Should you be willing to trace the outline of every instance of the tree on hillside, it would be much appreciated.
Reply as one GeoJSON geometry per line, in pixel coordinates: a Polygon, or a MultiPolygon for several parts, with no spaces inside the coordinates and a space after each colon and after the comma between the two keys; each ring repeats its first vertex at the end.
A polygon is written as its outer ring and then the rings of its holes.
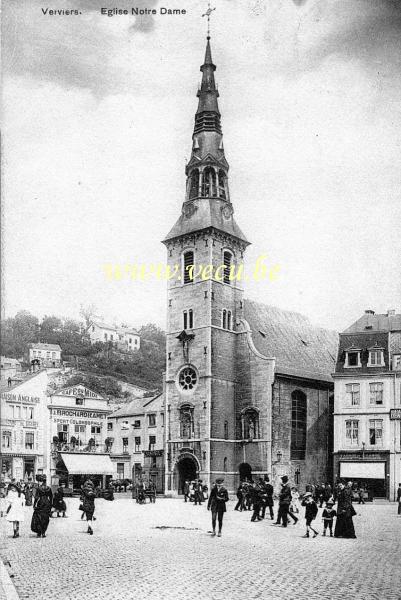
{"type": "Polygon", "coordinates": [[[114,378],[110,377],[98,377],[89,373],[85,373],[72,376],[63,387],[76,386],[74,385],[82,384],[86,387],[105,397],[110,396],[117,398],[123,397],[122,388],[114,378]]]}
{"type": "Polygon", "coordinates": [[[23,356],[29,343],[38,341],[39,331],[39,319],[33,315],[28,311],[22,310],[17,313],[15,317],[6,319],[1,322],[1,338],[2,354],[14,358],[19,358],[23,356]]]}
{"type": "Polygon", "coordinates": [[[96,313],[96,308],[94,304],[85,305],[81,304],[79,313],[83,318],[84,319],[86,328],[88,328],[90,324],[91,320],[92,320],[96,313]]]}
{"type": "Polygon", "coordinates": [[[44,317],[40,326],[40,341],[44,343],[56,344],[60,344],[62,335],[63,323],[61,319],[53,315],[54,316],[46,316],[44,317]]]}

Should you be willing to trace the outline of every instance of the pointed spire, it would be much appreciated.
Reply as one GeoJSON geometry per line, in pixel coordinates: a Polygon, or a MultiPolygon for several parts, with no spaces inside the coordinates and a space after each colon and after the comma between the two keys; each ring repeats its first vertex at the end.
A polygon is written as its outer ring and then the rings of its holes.
{"type": "Polygon", "coordinates": [[[210,36],[207,36],[207,40],[204,63],[200,68],[202,75],[202,82],[197,94],[199,101],[198,107],[195,118],[195,124],[194,133],[198,133],[202,131],[215,131],[221,134],[220,114],[218,104],[219,93],[216,86],[214,76],[214,72],[216,68],[212,61],[211,47],[210,42],[210,36]]]}

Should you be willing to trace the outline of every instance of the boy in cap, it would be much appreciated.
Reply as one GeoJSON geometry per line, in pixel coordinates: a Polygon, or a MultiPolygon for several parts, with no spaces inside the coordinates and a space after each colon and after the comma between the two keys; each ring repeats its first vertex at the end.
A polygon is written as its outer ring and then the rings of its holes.
{"type": "Polygon", "coordinates": [[[207,509],[212,511],[212,530],[213,528],[212,536],[216,536],[216,517],[218,520],[218,532],[217,536],[221,537],[223,518],[224,512],[226,512],[226,503],[229,499],[227,489],[223,486],[224,478],[217,478],[215,484],[212,489],[210,495],[208,502],[207,509]]]}
{"type": "Polygon", "coordinates": [[[303,503],[302,501],[302,506],[305,506],[306,531],[306,534],[302,537],[309,538],[309,531],[312,530],[314,539],[319,533],[312,527],[311,522],[315,519],[318,512],[318,508],[316,503],[312,496],[311,492],[307,492],[304,496],[303,503]]]}
{"type": "Polygon", "coordinates": [[[333,507],[334,503],[330,500],[329,499],[326,503],[326,507],[323,511],[322,515],[324,527],[323,536],[326,536],[326,531],[328,527],[330,532],[330,537],[334,536],[333,535],[333,530],[332,532],[333,525],[333,521],[337,514],[333,507]]]}

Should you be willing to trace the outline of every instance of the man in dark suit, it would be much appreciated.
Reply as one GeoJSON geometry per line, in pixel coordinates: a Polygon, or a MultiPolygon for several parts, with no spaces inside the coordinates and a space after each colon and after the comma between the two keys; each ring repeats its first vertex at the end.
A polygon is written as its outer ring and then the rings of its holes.
{"type": "Polygon", "coordinates": [[[274,514],[273,510],[274,504],[273,496],[274,490],[272,486],[269,481],[269,476],[265,475],[263,484],[264,498],[262,509],[262,515],[261,513],[262,518],[265,518],[266,507],[269,507],[270,517],[272,521],[274,518],[274,514]]]}
{"type": "Polygon", "coordinates": [[[184,499],[185,502],[187,502],[189,498],[190,492],[190,482],[187,480],[186,480],[183,487],[184,499]]]}
{"type": "Polygon", "coordinates": [[[224,478],[217,478],[216,482],[211,491],[208,502],[207,509],[212,511],[212,530],[213,528],[212,536],[216,536],[216,517],[218,520],[218,532],[217,536],[221,538],[222,532],[223,516],[226,511],[226,503],[229,499],[227,489],[223,486],[224,478]]]}
{"type": "Polygon", "coordinates": [[[282,483],[281,490],[279,496],[279,508],[278,513],[277,520],[275,524],[279,525],[282,520],[282,527],[287,527],[288,519],[288,515],[290,504],[292,499],[291,492],[291,488],[288,482],[288,476],[285,475],[281,477],[282,483]]]}

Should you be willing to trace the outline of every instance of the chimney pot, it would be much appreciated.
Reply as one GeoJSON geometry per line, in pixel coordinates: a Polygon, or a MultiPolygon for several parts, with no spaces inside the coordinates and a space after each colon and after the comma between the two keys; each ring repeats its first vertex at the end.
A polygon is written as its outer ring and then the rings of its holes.
{"type": "Polygon", "coordinates": [[[369,314],[374,315],[375,313],[376,312],[370,309],[367,310],[365,310],[365,314],[369,314]]]}
{"type": "Polygon", "coordinates": [[[395,315],[395,309],[388,309],[387,314],[387,316],[390,316],[395,315]]]}

